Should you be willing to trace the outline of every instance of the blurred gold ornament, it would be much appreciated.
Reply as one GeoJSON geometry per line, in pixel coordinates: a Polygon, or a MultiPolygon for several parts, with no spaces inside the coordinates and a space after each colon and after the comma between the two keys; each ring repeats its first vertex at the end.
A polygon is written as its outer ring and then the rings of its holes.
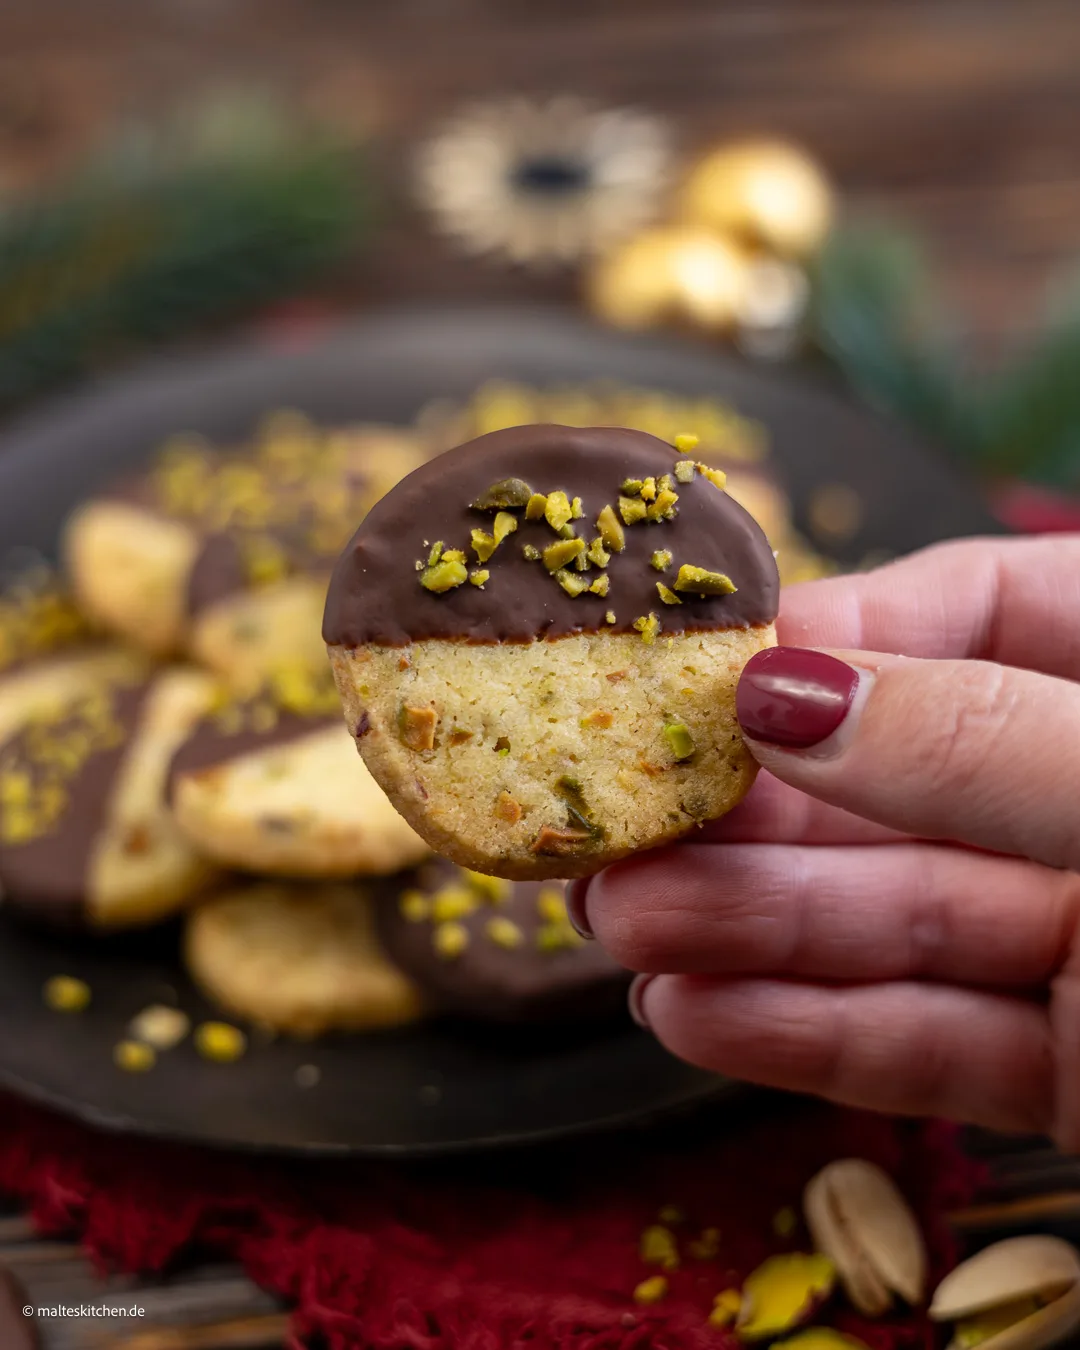
{"type": "Polygon", "coordinates": [[[643,328],[670,318],[681,318],[714,332],[733,327],[746,291],[750,261],[744,250],[734,242],[701,229],[667,225],[646,231],[625,243],[597,263],[589,282],[590,303],[603,320],[623,328],[643,328]]]}
{"type": "Polygon", "coordinates": [[[827,180],[815,162],[801,150],[782,141],[750,140],[720,147],[702,158],[689,174],[681,196],[681,215],[691,224],[717,230],[784,256],[805,257],[819,249],[832,223],[834,211],[833,193],[827,180]]]}

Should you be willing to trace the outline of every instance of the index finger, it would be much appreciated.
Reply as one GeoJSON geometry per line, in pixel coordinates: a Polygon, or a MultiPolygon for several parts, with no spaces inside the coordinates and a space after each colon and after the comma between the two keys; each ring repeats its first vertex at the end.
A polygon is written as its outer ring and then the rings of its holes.
{"type": "Polygon", "coordinates": [[[805,583],[783,590],[777,629],[782,645],[868,650],[929,658],[979,659],[1073,679],[1080,677],[1080,627],[1073,618],[1080,610],[1080,535],[1029,538],[964,540],[938,545],[868,573],[805,583]]]}

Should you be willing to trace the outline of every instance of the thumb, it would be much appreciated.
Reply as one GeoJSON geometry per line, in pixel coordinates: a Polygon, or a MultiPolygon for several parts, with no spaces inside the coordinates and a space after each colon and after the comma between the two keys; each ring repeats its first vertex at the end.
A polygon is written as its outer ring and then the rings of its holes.
{"type": "Polygon", "coordinates": [[[771,774],[811,796],[917,837],[952,839],[999,852],[1019,854],[1056,867],[1080,868],[1080,847],[1073,806],[1080,793],[1080,687],[1064,680],[980,661],[922,660],[864,652],[832,654],[808,649],[778,646],[756,654],[742,671],[737,694],[738,719],[753,755],[771,774]]]}

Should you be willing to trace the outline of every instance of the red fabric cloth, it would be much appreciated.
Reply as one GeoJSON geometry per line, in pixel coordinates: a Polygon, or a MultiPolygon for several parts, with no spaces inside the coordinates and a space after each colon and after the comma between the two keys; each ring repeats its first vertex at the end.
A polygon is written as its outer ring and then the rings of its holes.
{"type": "MultiPolygon", "coordinates": [[[[13,1099],[0,1098],[0,1188],[24,1201],[45,1233],[78,1233],[102,1269],[154,1273],[193,1255],[236,1258],[256,1281],[295,1305],[294,1344],[323,1343],[331,1350],[499,1350],[528,1343],[530,1350],[713,1350],[737,1344],[731,1335],[705,1325],[712,1299],[774,1251],[808,1249],[804,1231],[777,1239],[772,1220],[784,1206],[798,1209],[802,1185],[827,1160],[856,1154],[877,1161],[893,1175],[923,1220],[935,1278],[955,1260],[944,1212],[969,1200],[981,1177],[978,1166],[963,1156],[951,1126],[901,1121],[785,1098],[699,1121],[547,1150],[429,1164],[287,1163],[107,1137],[13,1099]],[[640,1233],[669,1204],[685,1211],[679,1241],[719,1227],[719,1257],[710,1261],[684,1259],[661,1303],[646,1307],[633,1303],[634,1286],[659,1271],[638,1258],[640,1233]]],[[[922,1315],[909,1312],[874,1324],[850,1312],[838,1295],[820,1317],[865,1340],[876,1350],[921,1350],[935,1341],[922,1315]]]]}

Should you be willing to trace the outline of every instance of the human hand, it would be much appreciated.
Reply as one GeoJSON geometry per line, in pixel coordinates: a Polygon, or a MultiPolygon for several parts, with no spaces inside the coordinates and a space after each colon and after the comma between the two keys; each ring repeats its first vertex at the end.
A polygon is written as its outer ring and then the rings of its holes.
{"type": "Polygon", "coordinates": [[[751,749],[765,770],[742,806],[682,844],[620,863],[571,889],[572,910],[621,963],[641,973],[631,994],[634,1012],[674,1054],[738,1078],[895,1113],[936,1114],[1004,1129],[1050,1132],[1064,1149],[1080,1148],[1080,736],[1080,536],[973,541],[938,546],[872,573],[808,583],[783,593],[778,631],[781,647],[754,657],[739,682],[739,717],[751,749]]]}

